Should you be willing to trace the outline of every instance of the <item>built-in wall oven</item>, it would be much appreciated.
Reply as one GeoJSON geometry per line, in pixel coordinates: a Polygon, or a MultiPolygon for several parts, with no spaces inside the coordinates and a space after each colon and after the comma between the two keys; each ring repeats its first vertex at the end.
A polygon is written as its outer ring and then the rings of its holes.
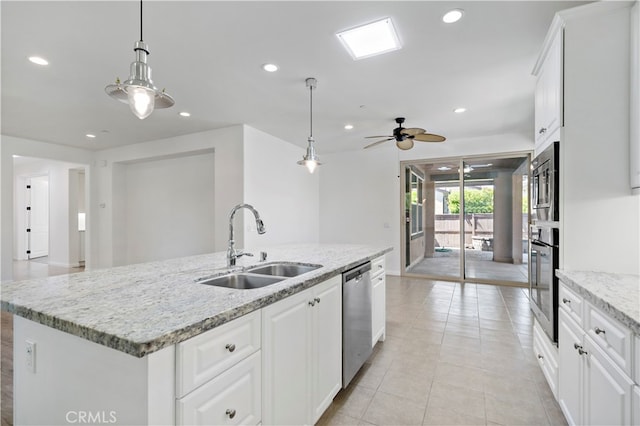
{"type": "Polygon", "coordinates": [[[554,142],[532,161],[531,192],[531,222],[529,240],[529,261],[530,303],[532,311],[538,322],[552,341],[557,342],[558,327],[557,323],[558,309],[558,280],[554,273],[559,265],[559,142],[554,142]]]}
{"type": "Polygon", "coordinates": [[[555,275],[555,271],[558,267],[559,246],[558,241],[558,228],[542,227],[531,225],[529,260],[530,274],[530,306],[539,323],[553,342],[557,342],[558,324],[557,314],[558,306],[558,281],[555,275]]]}

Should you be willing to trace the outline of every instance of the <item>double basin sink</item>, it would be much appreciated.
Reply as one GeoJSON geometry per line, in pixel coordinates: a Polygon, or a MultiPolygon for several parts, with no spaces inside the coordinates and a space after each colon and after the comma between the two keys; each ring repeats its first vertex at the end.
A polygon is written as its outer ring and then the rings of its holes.
{"type": "Polygon", "coordinates": [[[201,284],[238,289],[255,289],[271,285],[292,277],[295,277],[322,267],[321,265],[281,262],[255,266],[244,271],[207,279],[196,281],[201,284]]]}

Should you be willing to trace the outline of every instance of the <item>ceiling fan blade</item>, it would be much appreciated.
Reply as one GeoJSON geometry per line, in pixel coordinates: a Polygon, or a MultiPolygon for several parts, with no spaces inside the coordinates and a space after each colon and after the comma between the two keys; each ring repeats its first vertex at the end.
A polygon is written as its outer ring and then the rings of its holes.
{"type": "Polygon", "coordinates": [[[406,128],[402,130],[402,134],[409,135],[407,136],[412,136],[425,133],[426,132],[425,129],[419,128],[406,128]]]}
{"type": "Polygon", "coordinates": [[[416,134],[413,138],[414,140],[424,142],[441,142],[446,140],[446,138],[442,136],[434,134],[424,133],[420,134],[416,134]]]}
{"type": "Polygon", "coordinates": [[[388,135],[380,135],[378,136],[368,136],[364,138],[391,138],[394,136],[388,135]]]}
{"type": "Polygon", "coordinates": [[[396,144],[397,147],[402,150],[408,150],[412,148],[413,148],[414,145],[413,138],[408,138],[402,141],[397,141],[396,144]]]}
{"type": "Polygon", "coordinates": [[[382,143],[391,140],[395,138],[390,137],[392,138],[389,138],[377,141],[364,147],[363,149],[366,149],[382,143]]]}

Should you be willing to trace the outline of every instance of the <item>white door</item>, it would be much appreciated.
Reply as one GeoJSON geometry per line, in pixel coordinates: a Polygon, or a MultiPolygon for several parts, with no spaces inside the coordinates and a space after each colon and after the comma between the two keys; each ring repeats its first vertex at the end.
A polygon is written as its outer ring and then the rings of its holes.
{"type": "Polygon", "coordinates": [[[49,180],[48,176],[31,177],[27,184],[27,239],[28,237],[27,253],[29,259],[48,256],[49,240],[49,180]]]}

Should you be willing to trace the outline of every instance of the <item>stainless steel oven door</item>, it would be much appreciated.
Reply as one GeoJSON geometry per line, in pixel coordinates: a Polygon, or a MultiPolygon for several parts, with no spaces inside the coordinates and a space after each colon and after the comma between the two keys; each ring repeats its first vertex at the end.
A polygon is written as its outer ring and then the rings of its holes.
{"type": "Polygon", "coordinates": [[[558,292],[554,285],[554,266],[556,262],[554,259],[554,247],[532,239],[530,253],[530,302],[531,308],[538,321],[552,341],[556,341],[555,330],[556,313],[554,292],[558,292]]]}

